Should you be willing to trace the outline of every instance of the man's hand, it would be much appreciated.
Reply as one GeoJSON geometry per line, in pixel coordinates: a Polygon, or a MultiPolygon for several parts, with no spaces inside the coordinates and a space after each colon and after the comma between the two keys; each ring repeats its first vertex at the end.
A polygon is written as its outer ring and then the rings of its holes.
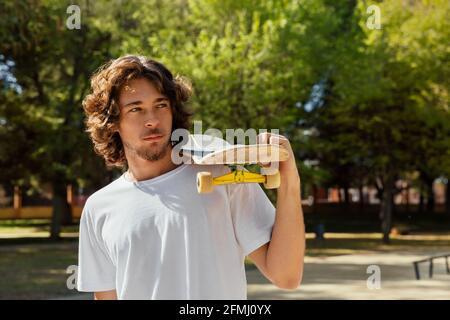
{"type": "Polygon", "coordinates": [[[94,299],[97,300],[117,300],[117,297],[116,290],[112,290],[112,291],[99,292],[95,292],[94,295],[94,299]]]}
{"type": "Polygon", "coordinates": [[[262,246],[249,254],[250,259],[255,263],[260,271],[273,283],[277,286],[284,289],[294,289],[298,287],[301,281],[303,274],[303,266],[305,247],[305,234],[303,216],[301,205],[300,188],[300,179],[295,160],[294,154],[288,140],[284,136],[268,133],[258,134],[258,142],[266,144],[279,144],[285,147],[289,151],[290,155],[289,159],[279,163],[279,168],[281,180],[281,184],[277,191],[277,198],[275,222],[272,231],[272,237],[270,242],[262,246]]]}
{"type": "MultiPolygon", "coordinates": [[[[298,171],[296,164],[295,157],[292,148],[288,139],[284,136],[267,132],[265,132],[258,135],[257,139],[259,144],[276,144],[280,145],[284,147],[288,150],[289,154],[289,159],[285,161],[279,162],[279,170],[281,178],[282,185],[284,181],[285,184],[295,185],[296,183],[300,184],[300,179],[298,171]]],[[[271,164],[262,164],[263,168],[268,166],[271,164]]]]}

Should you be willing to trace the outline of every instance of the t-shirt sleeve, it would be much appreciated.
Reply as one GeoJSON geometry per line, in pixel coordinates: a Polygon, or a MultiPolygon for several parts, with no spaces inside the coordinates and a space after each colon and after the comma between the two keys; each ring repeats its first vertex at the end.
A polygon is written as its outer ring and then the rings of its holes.
{"type": "Polygon", "coordinates": [[[255,183],[246,183],[242,184],[234,184],[229,186],[231,212],[236,238],[238,243],[242,250],[244,255],[246,256],[258,248],[271,240],[272,229],[275,221],[275,209],[271,202],[264,192],[259,184],[255,183]]]}
{"type": "Polygon", "coordinates": [[[90,211],[85,207],[82,213],[80,221],[79,238],[78,266],[77,287],[78,291],[87,292],[97,292],[113,290],[115,289],[115,267],[110,258],[107,252],[103,242],[100,237],[101,228],[96,227],[93,223],[90,211]]]}

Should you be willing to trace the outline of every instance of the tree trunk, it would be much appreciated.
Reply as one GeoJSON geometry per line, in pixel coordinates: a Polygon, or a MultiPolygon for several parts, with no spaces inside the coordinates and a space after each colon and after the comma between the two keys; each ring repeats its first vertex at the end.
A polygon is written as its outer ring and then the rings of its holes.
{"type": "MultiPolygon", "coordinates": [[[[395,204],[395,191],[393,190],[391,197],[391,213],[392,211],[391,215],[393,218],[396,214],[397,210],[397,208],[395,204]]],[[[394,188],[395,190],[395,187],[394,188]]]]}
{"type": "Polygon", "coordinates": [[[350,203],[350,199],[349,190],[348,186],[344,186],[344,201],[346,206],[348,207],[349,203],[350,203]]]}
{"type": "Polygon", "coordinates": [[[433,185],[433,181],[431,180],[429,181],[427,181],[427,203],[426,210],[427,208],[427,213],[433,213],[434,211],[435,201],[434,196],[433,185]]]}
{"type": "Polygon", "coordinates": [[[314,183],[312,186],[313,195],[313,199],[312,212],[314,214],[316,214],[317,206],[317,187],[314,183]]]}
{"type": "Polygon", "coordinates": [[[447,181],[446,190],[446,211],[447,215],[450,215],[450,180],[447,181]]]}
{"type": "Polygon", "coordinates": [[[390,243],[390,233],[392,226],[392,221],[393,187],[393,183],[389,183],[388,180],[385,186],[384,185],[380,207],[381,230],[383,234],[383,241],[386,245],[390,243]]]}
{"type": "Polygon", "coordinates": [[[406,193],[406,213],[409,214],[410,212],[410,198],[409,200],[410,194],[410,186],[408,185],[405,191],[406,193]]]}
{"type": "Polygon", "coordinates": [[[361,215],[364,211],[364,196],[363,187],[361,184],[358,189],[359,193],[359,198],[360,202],[359,200],[360,205],[359,207],[360,213],[361,215]]]}
{"type": "Polygon", "coordinates": [[[66,190],[67,192],[66,184],[60,181],[55,181],[53,184],[53,209],[51,225],[50,236],[51,239],[56,240],[60,239],[61,226],[64,225],[70,224],[72,221],[71,207],[67,201],[67,197],[66,190]]]}
{"type": "Polygon", "coordinates": [[[424,211],[424,200],[423,191],[423,187],[421,186],[419,190],[420,194],[419,195],[419,206],[418,210],[421,215],[424,211]]]}

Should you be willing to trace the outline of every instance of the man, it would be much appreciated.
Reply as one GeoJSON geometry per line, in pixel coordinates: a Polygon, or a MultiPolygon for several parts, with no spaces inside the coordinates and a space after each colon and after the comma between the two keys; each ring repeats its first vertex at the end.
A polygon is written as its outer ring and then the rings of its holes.
{"type": "MultiPolygon", "coordinates": [[[[185,106],[191,94],[191,88],[183,78],[174,76],[161,63],[139,56],[125,56],[106,64],[91,78],[92,92],[82,103],[87,116],[86,124],[96,152],[105,158],[107,165],[128,168],[122,176],[89,197],[84,207],[80,223],[78,291],[94,292],[95,299],[246,299],[246,282],[244,260],[247,255],[268,279],[278,287],[288,289],[297,288],[302,279],[305,244],[303,216],[300,199],[300,179],[289,141],[283,136],[259,135],[259,143],[278,143],[288,148],[291,156],[289,160],[280,164],[281,185],[277,192],[276,210],[258,184],[237,184],[218,187],[208,194],[197,194],[195,177],[201,166],[182,164],[177,166],[171,159],[171,134],[175,129],[188,128],[190,115],[185,106]]],[[[220,175],[227,172],[227,166],[212,166],[213,175],[220,175]]]]}

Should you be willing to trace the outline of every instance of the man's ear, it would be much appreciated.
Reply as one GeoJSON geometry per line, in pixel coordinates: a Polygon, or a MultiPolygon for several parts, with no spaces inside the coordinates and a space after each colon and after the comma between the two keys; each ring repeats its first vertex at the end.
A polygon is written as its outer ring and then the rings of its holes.
{"type": "Polygon", "coordinates": [[[119,126],[117,122],[113,127],[112,130],[113,133],[118,133],[120,136],[119,130],[119,126]]]}

